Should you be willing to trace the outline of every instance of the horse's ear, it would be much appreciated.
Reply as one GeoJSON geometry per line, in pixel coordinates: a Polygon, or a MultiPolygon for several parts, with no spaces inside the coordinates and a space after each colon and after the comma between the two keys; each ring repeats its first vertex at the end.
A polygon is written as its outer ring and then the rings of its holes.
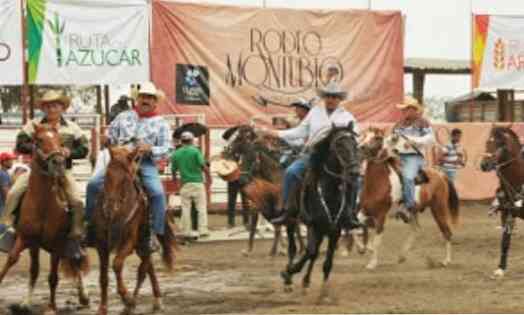
{"type": "Polygon", "coordinates": [[[354,132],[354,121],[350,121],[347,126],[351,132],[354,132]]]}

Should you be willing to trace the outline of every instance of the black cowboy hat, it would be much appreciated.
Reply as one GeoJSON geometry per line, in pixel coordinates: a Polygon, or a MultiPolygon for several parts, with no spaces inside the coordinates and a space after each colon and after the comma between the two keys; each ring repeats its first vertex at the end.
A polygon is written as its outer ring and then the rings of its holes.
{"type": "Polygon", "coordinates": [[[187,123],[177,128],[173,133],[173,138],[180,139],[182,134],[183,133],[187,131],[191,132],[195,137],[199,137],[208,133],[208,127],[200,123],[196,122],[190,122],[192,123],[187,123]]]}

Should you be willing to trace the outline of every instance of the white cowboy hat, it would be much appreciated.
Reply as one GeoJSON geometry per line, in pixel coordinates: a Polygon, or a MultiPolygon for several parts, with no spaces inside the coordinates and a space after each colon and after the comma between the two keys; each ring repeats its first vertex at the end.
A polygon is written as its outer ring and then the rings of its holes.
{"type": "Polygon", "coordinates": [[[318,89],[317,93],[319,97],[324,98],[328,96],[335,96],[340,98],[343,100],[347,98],[347,92],[342,90],[341,86],[338,83],[334,82],[330,82],[323,88],[318,89]]]}
{"type": "Polygon", "coordinates": [[[153,82],[146,82],[141,84],[139,89],[137,95],[151,95],[156,97],[158,101],[164,100],[165,96],[164,92],[159,89],[157,89],[153,82]]]}
{"type": "Polygon", "coordinates": [[[44,95],[36,102],[37,108],[41,108],[46,104],[53,102],[59,102],[63,104],[65,111],[69,107],[71,103],[71,99],[60,91],[54,90],[49,90],[44,93],[44,95]]]}
{"type": "Polygon", "coordinates": [[[403,101],[403,102],[396,105],[397,108],[401,109],[405,109],[410,107],[415,108],[418,112],[422,112],[424,109],[422,105],[418,102],[418,100],[410,96],[406,96],[403,101]]]}

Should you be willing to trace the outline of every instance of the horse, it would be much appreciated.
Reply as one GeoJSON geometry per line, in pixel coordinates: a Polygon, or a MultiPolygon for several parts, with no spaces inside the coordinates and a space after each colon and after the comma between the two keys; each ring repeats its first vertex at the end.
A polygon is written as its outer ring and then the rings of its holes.
{"type": "MultiPolygon", "coordinates": [[[[100,278],[101,298],[98,315],[107,315],[108,287],[108,274],[109,258],[111,251],[117,252],[113,261],[113,269],[117,282],[117,289],[126,310],[131,311],[135,308],[138,295],[142,284],[147,274],[150,279],[154,297],[153,311],[162,311],[162,304],[160,288],[151,256],[151,251],[143,250],[145,242],[151,241],[150,222],[152,213],[148,210],[148,201],[147,196],[137,178],[137,174],[141,158],[141,154],[124,146],[109,147],[111,159],[106,172],[103,192],[98,198],[93,218],[96,229],[96,248],[100,261],[100,278]],[[140,264],[138,268],[136,285],[133,296],[130,297],[123,280],[123,269],[126,258],[131,255],[135,250],[140,259],[140,264]]],[[[167,220],[164,236],[159,239],[162,250],[162,260],[165,267],[171,272],[174,268],[175,256],[174,258],[175,237],[167,220]]]]}
{"type": "MultiPolygon", "coordinates": [[[[281,149],[286,145],[275,138],[260,137],[250,125],[240,125],[227,129],[224,137],[231,140],[224,152],[226,157],[231,156],[240,156],[241,180],[245,181],[241,189],[248,199],[252,206],[249,234],[248,248],[243,255],[248,255],[252,252],[259,212],[268,221],[277,216],[280,209],[278,209],[283,171],[280,165],[281,149]]],[[[288,241],[288,256],[291,262],[296,255],[295,232],[298,236],[301,251],[304,245],[297,224],[294,222],[286,226],[288,241]]],[[[274,225],[274,239],[269,256],[276,255],[281,236],[281,225],[274,225]]]]}
{"type": "Polygon", "coordinates": [[[357,180],[359,175],[360,159],[356,134],[353,129],[353,123],[351,122],[346,126],[332,126],[319,133],[314,139],[309,139],[308,148],[311,152],[310,165],[305,177],[300,195],[302,216],[307,228],[307,244],[305,254],[295,263],[289,263],[286,268],[281,274],[286,290],[291,291],[292,279],[293,275],[300,272],[309,260],[308,268],[302,283],[304,290],[310,286],[310,279],[312,270],[319,253],[319,247],[326,236],[329,242],[323,269],[323,287],[319,299],[323,300],[329,298],[329,292],[328,282],[338,241],[341,235],[342,228],[347,227],[349,218],[343,215],[349,206],[355,209],[355,205],[350,203],[358,190],[357,180]]]}
{"type": "Polygon", "coordinates": [[[500,206],[503,229],[502,233],[500,261],[498,267],[493,274],[494,278],[499,278],[503,277],[507,269],[507,259],[510,246],[512,232],[516,216],[524,220],[524,213],[522,210],[522,205],[517,202],[522,199],[522,186],[524,183],[524,160],[521,154],[521,144],[518,137],[510,127],[504,127],[493,125],[486,143],[486,151],[480,165],[483,172],[495,171],[499,179],[500,192],[496,195],[502,201],[500,206]]]}
{"type": "MultiPolygon", "coordinates": [[[[358,217],[360,221],[369,227],[374,227],[376,232],[371,245],[372,256],[366,268],[371,270],[376,268],[378,264],[378,259],[386,218],[389,211],[399,206],[402,199],[402,187],[399,169],[398,148],[402,147],[404,143],[403,138],[395,134],[385,137],[385,130],[371,127],[362,136],[360,147],[367,164],[363,181],[363,187],[359,196],[360,202],[358,217]]],[[[418,212],[423,212],[426,207],[430,208],[434,219],[438,226],[445,240],[446,255],[441,265],[446,266],[451,262],[452,250],[451,240],[452,236],[451,225],[457,226],[459,219],[459,198],[453,183],[441,172],[435,169],[426,168],[422,174],[425,179],[423,184],[416,187],[416,207],[418,212]]],[[[420,228],[416,220],[410,220],[410,232],[399,257],[399,263],[404,262],[416,238],[420,228]]],[[[364,250],[368,248],[366,239],[363,245],[364,250]]]]}
{"type": "Polygon", "coordinates": [[[59,266],[64,275],[75,280],[78,291],[79,303],[83,306],[89,305],[89,297],[84,289],[82,277],[89,270],[89,261],[87,256],[72,257],[68,253],[69,244],[67,237],[68,232],[72,223],[70,216],[66,210],[67,204],[64,190],[65,158],[60,136],[57,129],[45,125],[34,124],[32,160],[28,188],[22,200],[16,230],[15,244],[8,254],[8,258],[0,274],[0,284],[9,270],[18,260],[22,251],[29,248],[30,256],[30,278],[28,294],[22,305],[23,309],[31,306],[34,288],[39,275],[39,252],[41,248],[50,253],[50,271],[48,279],[50,291],[50,298],[47,311],[48,314],[56,314],[56,290],[59,280],[59,266]]]}

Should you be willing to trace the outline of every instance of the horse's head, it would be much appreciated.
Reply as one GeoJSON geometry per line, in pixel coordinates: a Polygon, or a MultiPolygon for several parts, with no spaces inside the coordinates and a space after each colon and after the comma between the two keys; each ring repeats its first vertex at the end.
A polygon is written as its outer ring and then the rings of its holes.
{"type": "Polygon", "coordinates": [[[363,132],[360,138],[359,145],[363,155],[367,159],[377,159],[383,150],[385,135],[385,130],[380,128],[372,127],[363,132]]]}
{"type": "Polygon", "coordinates": [[[128,207],[129,202],[133,203],[137,202],[131,196],[136,191],[135,186],[135,179],[139,164],[138,159],[140,157],[136,150],[132,150],[125,146],[108,147],[111,159],[107,167],[104,183],[104,194],[105,198],[104,203],[104,208],[117,212],[121,209],[128,207]]]}
{"type": "Polygon", "coordinates": [[[311,159],[313,170],[318,174],[325,172],[331,175],[335,174],[339,177],[344,177],[353,176],[359,173],[360,169],[360,152],[357,140],[357,135],[354,131],[352,121],[346,126],[341,127],[333,125],[326,136],[313,146],[311,159]]]}
{"type": "Polygon", "coordinates": [[[61,138],[57,129],[44,124],[34,124],[33,142],[34,147],[33,156],[35,160],[45,174],[52,177],[59,177],[64,176],[65,170],[65,158],[63,150],[61,138]]]}
{"type": "Polygon", "coordinates": [[[518,137],[510,127],[502,127],[494,125],[491,130],[486,145],[485,153],[480,165],[482,171],[487,172],[494,170],[499,167],[507,165],[514,160],[519,159],[520,155],[521,145],[518,137]]]}
{"type": "Polygon", "coordinates": [[[257,135],[253,127],[246,125],[241,125],[230,128],[226,131],[223,137],[228,140],[228,144],[225,150],[225,154],[232,157],[236,157],[240,156],[249,152],[253,143],[257,139],[257,135]]]}

